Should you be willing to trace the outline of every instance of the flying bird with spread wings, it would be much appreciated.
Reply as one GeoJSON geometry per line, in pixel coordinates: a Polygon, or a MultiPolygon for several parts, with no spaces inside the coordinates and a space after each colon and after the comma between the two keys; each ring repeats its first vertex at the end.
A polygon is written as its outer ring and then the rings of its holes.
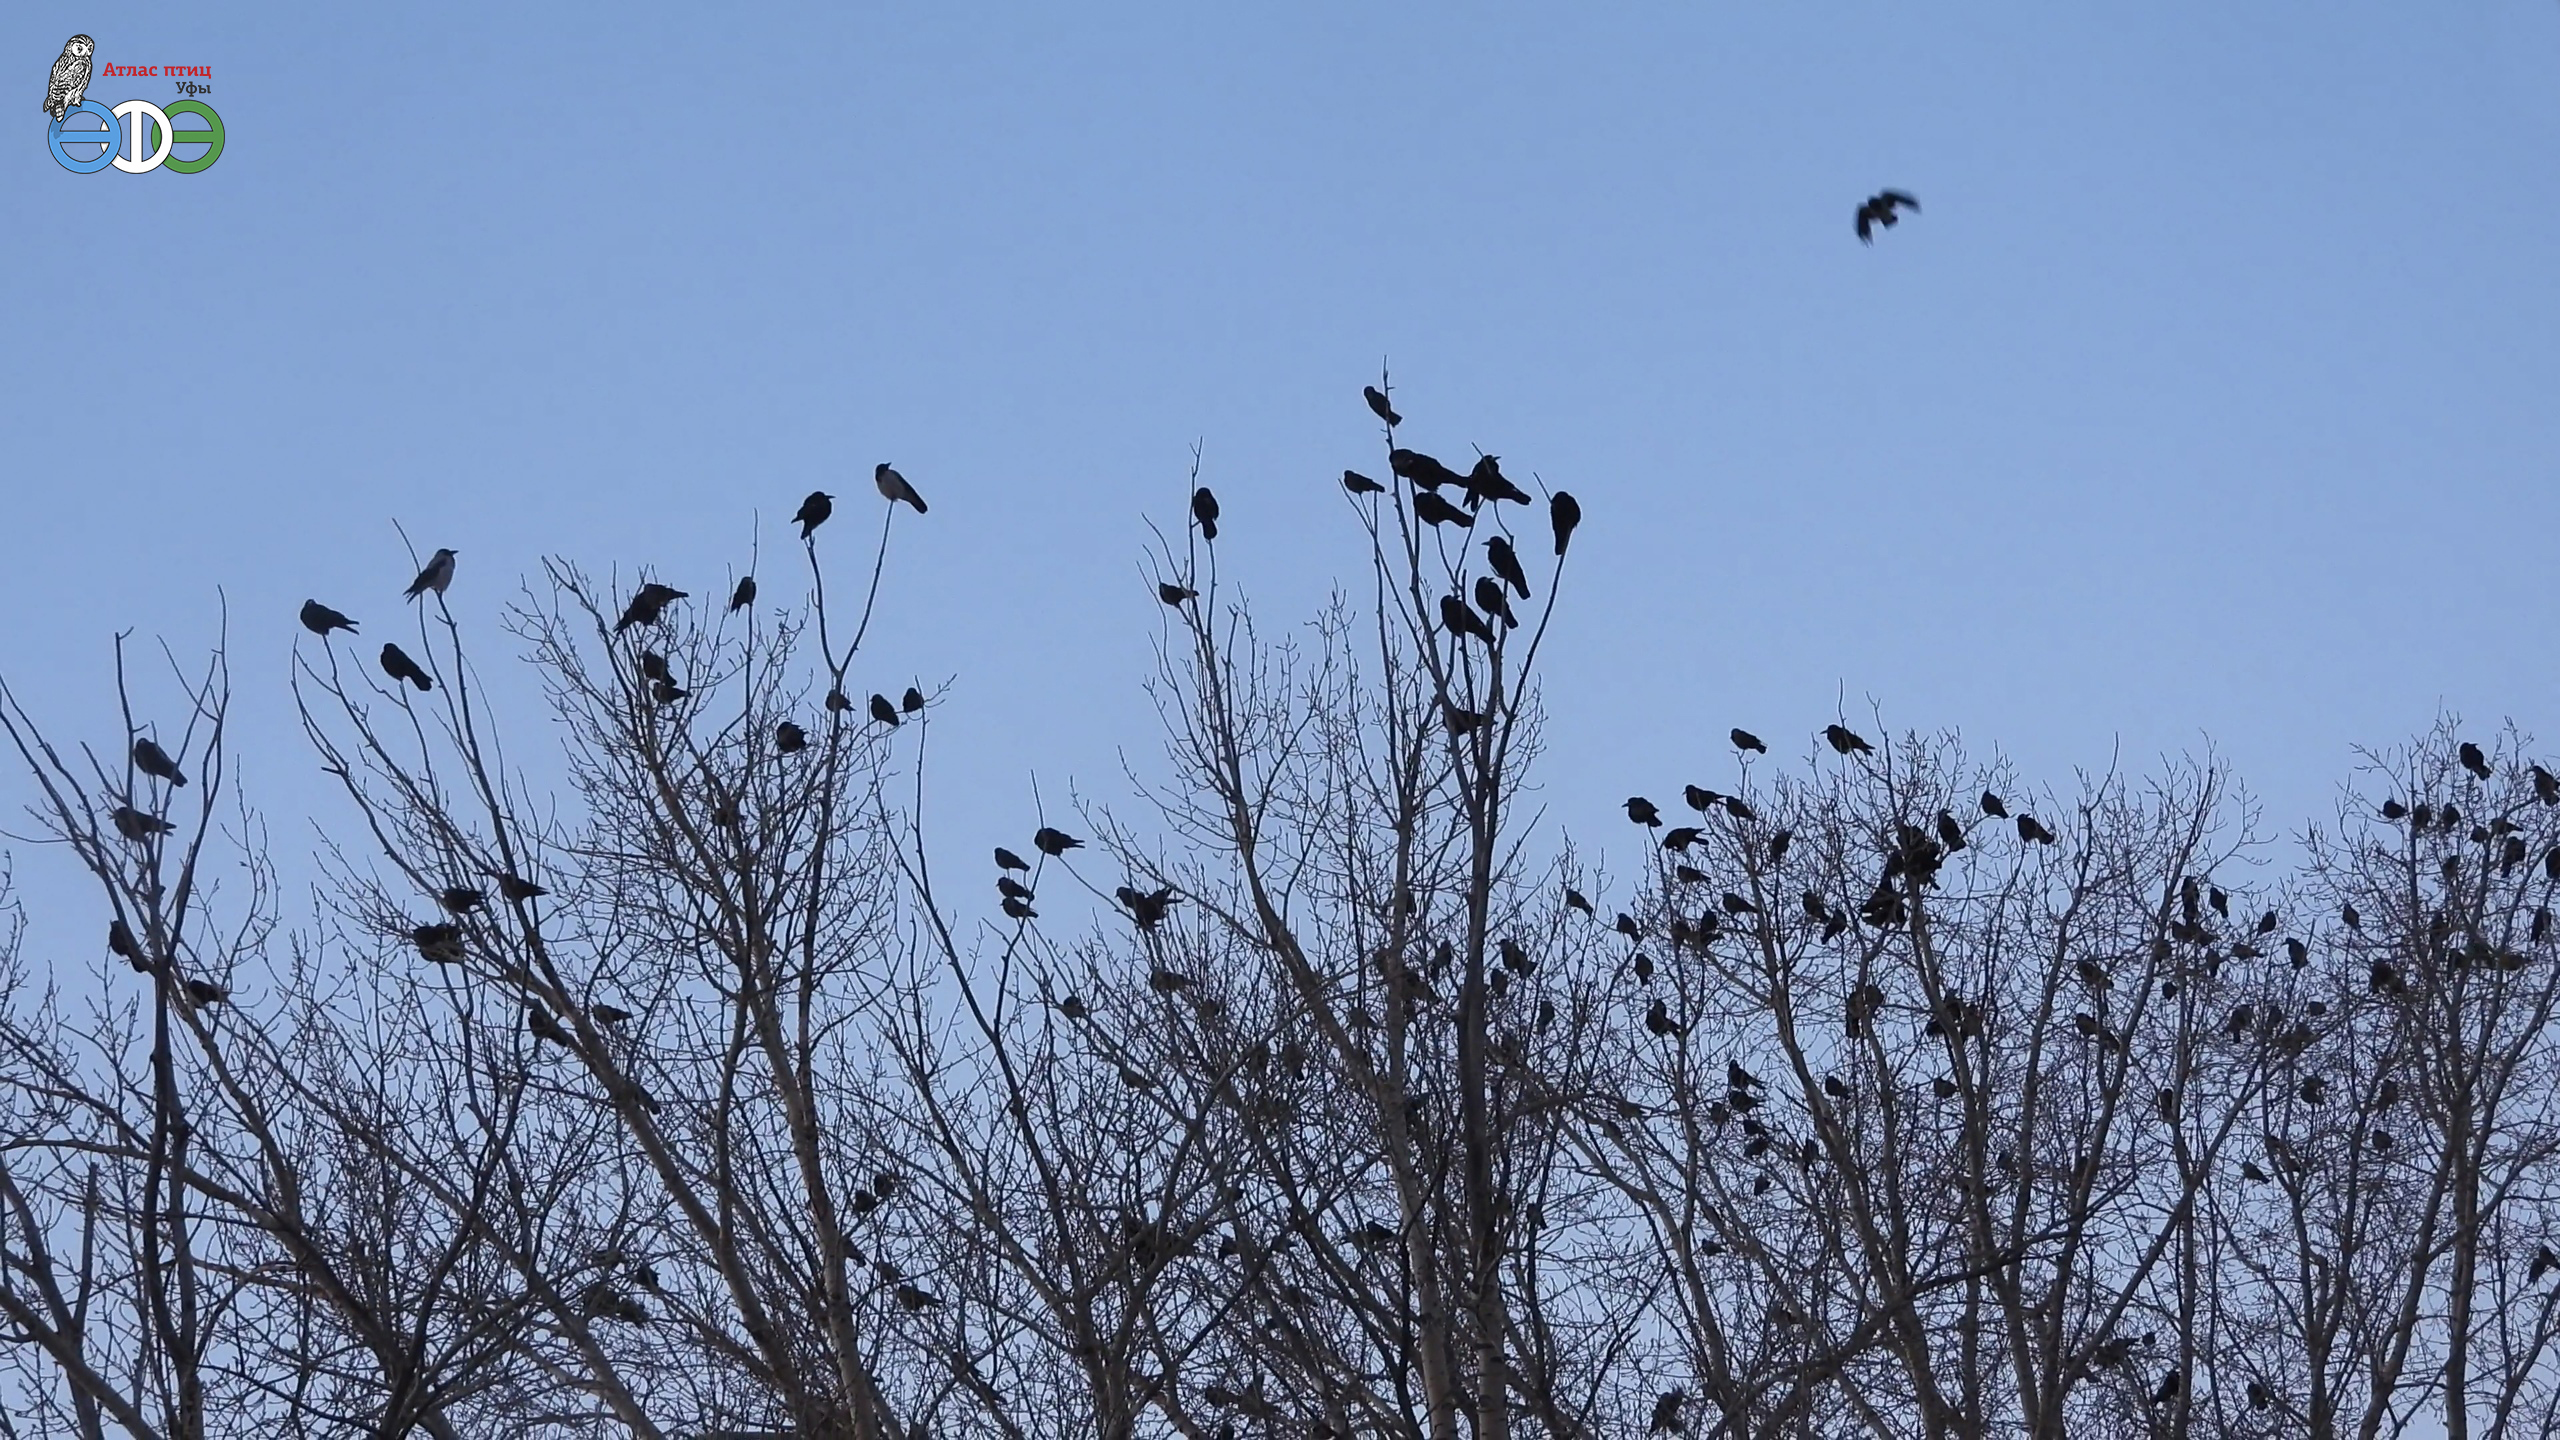
{"type": "Polygon", "coordinates": [[[1878,224],[1889,229],[1899,223],[1898,209],[1906,209],[1918,214],[1921,206],[1909,193],[1886,189],[1869,198],[1860,205],[1856,213],[1856,231],[1862,243],[1873,244],[1873,228],[1878,224]]]}
{"type": "Polygon", "coordinates": [[[52,69],[47,98],[43,108],[57,125],[63,120],[68,110],[83,103],[86,90],[93,77],[94,41],[86,34],[76,34],[69,39],[52,69]]]}

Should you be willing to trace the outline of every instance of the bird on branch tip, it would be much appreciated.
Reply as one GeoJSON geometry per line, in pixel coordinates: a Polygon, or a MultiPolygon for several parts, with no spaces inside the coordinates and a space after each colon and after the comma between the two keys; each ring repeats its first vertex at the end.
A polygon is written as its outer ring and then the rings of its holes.
{"type": "Polygon", "coordinates": [[[407,681],[422,693],[433,690],[433,681],[420,666],[394,643],[386,643],[380,653],[379,664],[383,671],[395,681],[407,681]]]}
{"type": "Polygon", "coordinates": [[[1191,514],[1198,525],[1204,540],[1213,541],[1217,538],[1218,529],[1217,524],[1220,511],[1217,499],[1208,487],[1203,486],[1196,489],[1191,498],[1190,505],[1191,514]]]}
{"type": "Polygon", "coordinates": [[[804,500],[792,520],[801,526],[801,538],[806,542],[816,529],[832,515],[832,496],[822,491],[813,491],[804,500]]]}
{"type": "Polygon", "coordinates": [[[189,782],[172,758],[152,739],[143,736],[134,742],[131,753],[134,765],[146,775],[165,781],[175,787],[184,787],[189,782]]]}
{"type": "Polygon", "coordinates": [[[615,628],[617,633],[637,625],[656,623],[661,620],[667,607],[677,600],[687,598],[687,593],[655,582],[642,585],[619,618],[615,628]]]}
{"type": "Polygon", "coordinates": [[[1401,424],[1401,416],[1391,408],[1388,397],[1375,386],[1364,386],[1363,395],[1366,402],[1375,415],[1390,427],[1401,424]]]}
{"type": "Polygon", "coordinates": [[[728,610],[733,611],[752,605],[757,597],[757,585],[755,579],[751,574],[740,579],[734,589],[728,605],[728,610]]]}
{"type": "Polygon", "coordinates": [[[445,594],[453,577],[457,552],[449,548],[439,548],[404,592],[404,597],[413,600],[430,591],[440,596],[445,594]]]}
{"type": "Polygon", "coordinates": [[[909,503],[919,515],[927,513],[927,506],[913,486],[892,466],[884,462],[875,466],[875,487],[892,506],[901,501],[909,503]]]}
{"type": "Polygon", "coordinates": [[[343,629],[352,633],[358,629],[357,623],[342,613],[315,600],[306,600],[299,613],[300,623],[310,632],[324,637],[333,630],[343,629]]]}

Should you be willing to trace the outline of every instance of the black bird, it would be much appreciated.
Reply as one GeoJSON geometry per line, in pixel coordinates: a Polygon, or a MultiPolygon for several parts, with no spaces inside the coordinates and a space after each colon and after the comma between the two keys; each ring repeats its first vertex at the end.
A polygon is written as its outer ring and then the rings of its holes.
{"type": "Polygon", "coordinates": [[[875,693],[869,699],[869,715],[876,722],[893,727],[898,726],[901,722],[901,717],[897,707],[892,704],[885,696],[875,693]]]}
{"type": "Polygon", "coordinates": [[[1065,851],[1083,846],[1081,840],[1052,827],[1043,826],[1035,832],[1033,839],[1036,848],[1045,855],[1054,858],[1062,855],[1065,851]]]}
{"type": "Polygon", "coordinates": [[[2169,1403],[2177,1398],[2183,1387],[2183,1373],[2173,1369],[2165,1374],[2151,1395],[2151,1402],[2156,1405],[2169,1403]]]}
{"type": "Polygon", "coordinates": [[[2560,1253],[2556,1253],[2550,1245],[2544,1244],[2538,1247],[2528,1271],[2528,1284],[2538,1283],[2544,1275],[2556,1268],[2560,1268],[2560,1253]]]}
{"type": "Polygon", "coordinates": [[[1517,628],[1518,621],[1508,602],[1506,592],[1502,584],[1495,576],[1477,576],[1474,587],[1476,606],[1490,616],[1499,616],[1506,629],[1517,628]]]}
{"type": "Polygon", "coordinates": [[[485,904],[487,897],[485,892],[477,888],[464,886],[450,886],[441,891],[438,898],[444,908],[457,914],[466,913],[479,908],[485,904]]]}
{"type": "Polygon", "coordinates": [[[1655,974],[1654,964],[1650,957],[1641,952],[1637,952],[1632,956],[1630,964],[1639,982],[1650,984],[1655,974]]]}
{"type": "Polygon", "coordinates": [[[597,1023],[608,1026],[618,1025],[633,1018],[632,1012],[609,1003],[597,1002],[590,1005],[589,1014],[597,1023]]]}
{"type": "Polygon", "coordinates": [[[1656,1036],[1671,1036],[1679,1033],[1682,1027],[1670,1018],[1665,1001],[1657,997],[1651,1004],[1645,1017],[1645,1023],[1648,1030],[1656,1036]]]}
{"type": "Polygon", "coordinates": [[[775,739],[777,752],[785,754],[797,753],[805,749],[807,742],[806,732],[793,721],[783,720],[777,726],[775,739]]]}
{"type": "Polygon", "coordinates": [[[2055,843],[2056,835],[2031,816],[2022,814],[2016,818],[2016,825],[2021,841],[2045,844],[2055,843]]]}
{"type": "Polygon", "coordinates": [[[413,942],[423,958],[436,963],[460,963],[465,955],[462,933],[458,926],[450,924],[432,924],[417,927],[412,933],[413,942]]]}
{"type": "Polygon", "coordinates": [[[670,678],[660,677],[654,681],[652,692],[653,700],[662,705],[671,705],[689,695],[689,691],[674,684],[670,678]]]}
{"type": "Polygon", "coordinates": [[[643,677],[655,681],[671,681],[672,677],[668,662],[664,656],[656,652],[643,649],[638,656],[638,669],[643,677]]]}
{"type": "Polygon", "coordinates": [[[1390,427],[1401,424],[1401,417],[1391,407],[1387,396],[1374,386],[1363,386],[1363,396],[1370,409],[1390,427]]]}
{"type": "Polygon", "coordinates": [[[832,496],[822,491],[813,491],[805,499],[792,519],[802,527],[802,539],[807,540],[832,514],[832,496]]]}
{"type": "Polygon", "coordinates": [[[2483,780],[2491,778],[2492,771],[2481,748],[2474,743],[2466,741],[2459,745],[2457,754],[2460,764],[2477,778],[2483,780]]]}
{"type": "Polygon", "coordinates": [[[1489,625],[1470,608],[1463,597],[1454,594],[1443,596],[1440,601],[1441,617],[1447,629],[1461,635],[1476,638],[1489,645],[1495,642],[1496,637],[1489,625]]]}
{"type": "Polygon", "coordinates": [[[1188,600],[1197,598],[1197,591],[1191,588],[1177,585],[1167,582],[1159,582],[1156,588],[1160,602],[1168,606],[1178,606],[1188,600]]]}
{"type": "Polygon", "coordinates": [[[1400,448],[1390,451],[1391,472],[1421,488],[1435,491],[1444,486],[1466,487],[1464,478],[1431,456],[1415,451],[1400,448]]]}
{"type": "Polygon", "coordinates": [[[1766,754],[1767,746],[1760,738],[1748,731],[1737,727],[1731,730],[1729,736],[1731,742],[1737,750],[1766,754]]]}
{"type": "Polygon", "coordinates": [[[1474,521],[1473,515],[1430,490],[1417,490],[1413,497],[1413,512],[1416,519],[1429,525],[1455,524],[1462,528],[1471,528],[1474,521]]]}
{"type": "Polygon", "coordinates": [[[404,680],[412,684],[422,693],[433,690],[433,681],[422,668],[395,644],[387,642],[380,653],[379,662],[384,672],[395,681],[404,680]]]}
{"type": "Polygon", "coordinates": [[[1720,792],[1691,784],[1683,787],[1683,798],[1691,808],[1705,814],[1718,807],[1724,799],[1720,792]]]}
{"type": "Polygon", "coordinates": [[[184,989],[189,998],[200,1005],[211,1005],[223,1002],[230,996],[228,989],[208,981],[197,979],[190,979],[184,982],[184,989]]]}
{"type": "Polygon", "coordinates": [[[2544,805],[2560,804],[2560,779],[2539,764],[2529,767],[2537,799],[2544,805]]]}
{"type": "Polygon", "coordinates": [[[1824,737],[1830,746],[1838,753],[1845,756],[1853,753],[1872,753],[1873,746],[1863,738],[1841,725],[1835,723],[1825,727],[1824,737]]]}
{"type": "Polygon", "coordinates": [[[2209,889],[2208,902],[2218,915],[2225,919],[2229,918],[2229,898],[2227,892],[2216,886],[2209,889]]]}
{"type": "Polygon", "coordinates": [[[939,1298],[911,1283],[902,1282],[895,1286],[893,1293],[901,1307],[912,1312],[919,1312],[939,1306],[942,1302],[939,1298]]]}
{"type": "Polygon", "coordinates": [[[2004,801],[1996,794],[1986,789],[1981,798],[1980,807],[1984,814],[1990,817],[2004,819],[2010,816],[2004,801]]]}
{"type": "Polygon", "coordinates": [[[555,1044],[567,1049],[576,1049],[574,1039],[547,1011],[537,1005],[528,1005],[526,1014],[527,1026],[536,1041],[555,1044]]]}
{"type": "Polygon", "coordinates": [[[1480,457],[1465,480],[1471,504],[1506,501],[1526,505],[1533,498],[1500,473],[1499,457],[1487,454],[1480,457]]]}
{"type": "Polygon", "coordinates": [[[853,703],[850,697],[839,688],[831,688],[824,698],[824,706],[830,713],[841,713],[853,709],[853,703]]]}
{"type": "Polygon", "coordinates": [[[911,685],[904,692],[900,701],[901,710],[906,714],[911,715],[919,713],[925,708],[926,700],[919,688],[911,685]]]}
{"type": "Polygon", "coordinates": [[[1508,538],[1497,534],[1486,542],[1488,561],[1494,572],[1524,600],[1530,598],[1531,592],[1524,570],[1508,538]]]}
{"type": "Polygon", "coordinates": [[[1028,902],[1036,899],[1034,892],[1008,874],[1000,871],[996,884],[1000,897],[1018,899],[1028,902]]]}
{"type": "Polygon", "coordinates": [[[757,597],[757,587],[755,579],[751,574],[740,579],[734,589],[727,608],[732,611],[752,605],[757,597]]]}
{"type": "Polygon", "coordinates": [[[1624,805],[1628,818],[1634,823],[1651,827],[1659,826],[1662,822],[1657,807],[1649,799],[1639,796],[1627,798],[1624,805]]]}
{"type": "Polygon", "coordinates": [[[1565,893],[1565,902],[1568,908],[1577,910],[1589,917],[1596,918],[1596,910],[1589,899],[1576,890],[1568,887],[1565,893]]]}
{"type": "Polygon", "coordinates": [[[2350,902],[2344,902],[2341,907],[2341,920],[2349,929],[2361,931],[2361,918],[2355,906],[2350,902]]]}
{"type": "Polygon", "coordinates": [[[879,493],[893,506],[900,501],[908,502],[920,516],[928,511],[920,495],[908,481],[888,463],[883,462],[875,465],[875,485],[879,493]]]}
{"type": "Polygon", "coordinates": [[[135,740],[131,753],[134,765],[145,774],[168,782],[174,787],[183,787],[188,783],[187,778],[168,754],[152,739],[145,737],[135,740]]]}
{"type": "Polygon", "coordinates": [[[2409,813],[2407,808],[2396,799],[2388,798],[2380,806],[2380,812],[2384,818],[2395,821],[2404,817],[2409,813]]]}
{"type": "Polygon", "coordinates": [[[133,932],[123,919],[111,920],[108,942],[111,953],[126,960],[135,973],[152,974],[152,967],[133,932]]]}
{"type": "Polygon", "coordinates": [[[431,590],[440,596],[445,593],[453,576],[457,551],[440,547],[417,575],[404,593],[405,598],[414,599],[431,590]]]}
{"type": "Polygon", "coordinates": [[[656,623],[662,618],[667,607],[677,600],[687,598],[687,593],[656,582],[650,582],[642,585],[619,618],[615,628],[617,633],[637,625],[656,623]]]}
{"type": "Polygon", "coordinates": [[[1030,865],[1015,853],[1004,847],[999,846],[994,848],[994,859],[1001,870],[1016,870],[1028,873],[1030,865]]]}
{"type": "Polygon", "coordinates": [[[1118,898],[1129,910],[1141,931],[1153,931],[1166,917],[1170,906],[1178,900],[1174,887],[1167,885],[1152,891],[1141,891],[1131,886],[1123,885],[1116,892],[1118,898]]]}
{"type": "Polygon", "coordinates": [[[1685,1428],[1681,1420],[1681,1410],[1687,1398],[1685,1391],[1674,1389],[1661,1394],[1654,1407],[1647,1434],[1684,1433],[1685,1428]]]}
{"type": "Polygon", "coordinates": [[[1000,904],[1000,908],[1007,917],[1017,920],[1027,920],[1037,918],[1037,913],[1027,901],[1014,897],[1005,897],[1000,904]]]}
{"type": "Polygon", "coordinates": [[[1549,499],[1551,527],[1554,535],[1554,548],[1556,556],[1561,557],[1566,553],[1571,535],[1581,521],[1581,511],[1577,501],[1566,491],[1557,491],[1549,499]]]}
{"type": "Polygon", "coordinates": [[[1963,826],[1947,811],[1941,809],[1937,821],[1937,834],[1944,848],[1951,852],[1966,848],[1963,826]]]}
{"type": "Polygon", "coordinates": [[[1204,486],[1196,489],[1190,501],[1191,512],[1198,525],[1205,540],[1214,541],[1217,535],[1217,522],[1219,514],[1219,505],[1212,491],[1204,486]]]}
{"type": "Polygon", "coordinates": [[[2262,936],[2272,933],[2280,927],[2281,921],[2276,911],[2271,909],[2264,913],[2256,925],[2254,933],[2262,936]]]}
{"type": "Polygon", "coordinates": [[[342,629],[352,632],[357,631],[357,623],[340,612],[315,600],[307,599],[301,608],[299,618],[304,627],[313,633],[324,637],[333,630],[342,629]]]}
{"type": "Polygon", "coordinates": [[[1617,932],[1632,939],[1640,939],[1643,934],[1642,927],[1634,918],[1621,911],[1615,919],[1615,928],[1617,932]]]}
{"type": "Polygon", "coordinates": [[[500,895],[510,901],[521,901],[545,896],[548,892],[544,887],[512,874],[501,874],[496,877],[500,895]]]}
{"type": "Polygon", "coordinates": [[[1347,492],[1355,496],[1383,492],[1386,487],[1379,482],[1358,472],[1347,469],[1343,472],[1342,483],[1347,492]]]}
{"type": "Polygon", "coordinates": [[[2272,1407],[2274,1396],[2268,1386],[2260,1380],[2252,1379],[2246,1385],[2246,1397],[2253,1410],[2264,1411],[2272,1407]]]}
{"type": "Polygon", "coordinates": [[[1863,243],[1872,244],[1873,227],[1880,224],[1888,229],[1898,224],[1897,209],[1907,209],[1917,213],[1920,209],[1919,203],[1907,193],[1886,189],[1862,202],[1856,213],[1856,232],[1863,243]]]}

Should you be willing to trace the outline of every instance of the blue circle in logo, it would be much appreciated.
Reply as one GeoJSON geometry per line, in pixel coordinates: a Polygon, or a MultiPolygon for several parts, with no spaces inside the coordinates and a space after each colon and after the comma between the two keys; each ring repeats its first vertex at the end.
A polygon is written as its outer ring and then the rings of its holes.
{"type": "Polygon", "coordinates": [[[113,161],[117,152],[119,129],[115,116],[106,106],[95,100],[85,100],[67,109],[61,121],[48,120],[48,142],[54,156],[63,167],[76,173],[89,174],[103,170],[113,161]],[[101,125],[97,130],[64,128],[72,118],[84,114],[95,117],[101,125]],[[100,151],[93,159],[75,160],[65,147],[96,145],[100,151]]]}

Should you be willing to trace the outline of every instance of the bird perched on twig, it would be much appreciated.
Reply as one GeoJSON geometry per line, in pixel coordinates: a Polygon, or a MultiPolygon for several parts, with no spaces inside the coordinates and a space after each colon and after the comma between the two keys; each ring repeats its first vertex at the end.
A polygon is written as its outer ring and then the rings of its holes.
{"type": "Polygon", "coordinates": [[[357,623],[340,612],[315,600],[306,599],[299,613],[300,623],[311,632],[324,637],[333,630],[342,629],[352,632],[357,631],[357,623]]]}
{"type": "Polygon", "coordinates": [[[1431,455],[1409,449],[1400,448],[1391,450],[1389,457],[1391,472],[1420,488],[1436,491],[1443,486],[1465,487],[1465,479],[1431,455]]]}
{"type": "Polygon", "coordinates": [[[919,688],[911,685],[904,691],[900,701],[901,710],[907,715],[914,715],[922,712],[926,704],[926,700],[919,688]]]}
{"type": "Polygon", "coordinates": [[[1824,737],[1834,751],[1844,756],[1854,753],[1872,753],[1873,746],[1862,737],[1835,722],[1825,728],[1824,737]]]}
{"type": "Polygon", "coordinates": [[[882,462],[875,467],[875,487],[892,506],[901,501],[908,503],[920,514],[926,513],[927,506],[913,486],[888,463],[882,462]]]}
{"type": "Polygon", "coordinates": [[[132,748],[132,759],[136,767],[148,776],[168,782],[174,787],[183,787],[189,783],[172,758],[152,739],[145,737],[136,739],[132,748]]]}
{"type": "Polygon", "coordinates": [[[1531,497],[1501,473],[1497,456],[1487,454],[1480,457],[1463,482],[1467,490],[1470,504],[1508,501],[1524,505],[1530,503],[1531,497]]]}
{"type": "Polygon", "coordinates": [[[901,722],[901,717],[897,708],[883,695],[875,693],[870,697],[868,711],[874,721],[892,727],[898,726],[901,722]]]}
{"type": "Polygon", "coordinates": [[[805,731],[793,721],[785,720],[776,725],[776,751],[785,754],[797,753],[806,748],[807,738],[805,731]]]}
{"type": "Polygon", "coordinates": [[[1549,502],[1551,523],[1554,539],[1554,554],[1559,557],[1565,556],[1571,535],[1582,519],[1579,504],[1569,492],[1558,491],[1551,494],[1549,502]]]}
{"type": "Polygon", "coordinates": [[[112,825],[123,838],[138,843],[154,835],[169,833],[176,828],[173,824],[157,816],[144,813],[128,805],[119,805],[110,814],[112,825]]]}
{"type": "Polygon", "coordinates": [[[1488,563],[1495,573],[1524,600],[1532,597],[1524,569],[1509,539],[1497,534],[1486,542],[1488,563]]]}
{"type": "Polygon", "coordinates": [[[1767,754],[1767,745],[1755,735],[1737,726],[1730,731],[1729,739],[1737,750],[1767,754]]]}
{"type": "Polygon", "coordinates": [[[754,576],[749,575],[741,578],[734,589],[728,605],[728,610],[733,611],[752,605],[757,597],[757,586],[754,576]]]}
{"type": "Polygon", "coordinates": [[[1452,593],[1440,599],[1441,617],[1447,629],[1457,634],[1477,638],[1490,646],[1497,638],[1489,625],[1470,608],[1463,597],[1452,593]]]}
{"type": "Polygon", "coordinates": [[[1364,399],[1374,414],[1390,427],[1401,424],[1401,416],[1391,408],[1388,397],[1375,386],[1363,386],[1364,399]]]}
{"type": "Polygon", "coordinates": [[[656,623],[661,620],[667,607],[677,600],[687,598],[687,593],[656,582],[642,584],[618,620],[615,628],[617,633],[637,625],[656,623]]]}
{"type": "Polygon", "coordinates": [[[1082,847],[1081,840],[1052,827],[1043,826],[1034,833],[1034,845],[1042,854],[1054,858],[1060,856],[1067,850],[1082,847]]]}
{"type": "Polygon", "coordinates": [[[1471,528],[1475,517],[1469,512],[1446,500],[1434,491],[1424,489],[1415,491],[1413,497],[1413,514],[1417,520],[1430,525],[1455,524],[1462,528],[1471,528]]]}
{"type": "Polygon", "coordinates": [[[792,520],[801,526],[801,539],[808,540],[816,529],[832,515],[832,496],[822,491],[813,491],[804,500],[792,520]]]}
{"type": "Polygon", "coordinates": [[[432,691],[434,681],[418,664],[394,643],[385,643],[379,657],[380,666],[388,676],[396,681],[407,681],[422,693],[432,691]]]}
{"type": "Polygon", "coordinates": [[[1872,244],[1873,227],[1879,225],[1889,229],[1899,223],[1897,209],[1907,209],[1915,213],[1920,211],[1920,204],[1908,193],[1887,189],[1880,192],[1861,203],[1856,213],[1856,232],[1863,243],[1872,244]]]}
{"type": "Polygon", "coordinates": [[[404,593],[404,597],[413,600],[430,591],[440,596],[446,593],[453,576],[457,551],[449,548],[438,548],[404,593]]]}
{"type": "Polygon", "coordinates": [[[153,967],[128,924],[122,919],[111,920],[108,943],[111,953],[125,960],[136,973],[153,974],[153,967]]]}
{"type": "Polygon", "coordinates": [[[1217,521],[1220,513],[1217,499],[1207,486],[1196,488],[1190,503],[1191,514],[1199,526],[1203,540],[1214,541],[1217,536],[1217,521]]]}

